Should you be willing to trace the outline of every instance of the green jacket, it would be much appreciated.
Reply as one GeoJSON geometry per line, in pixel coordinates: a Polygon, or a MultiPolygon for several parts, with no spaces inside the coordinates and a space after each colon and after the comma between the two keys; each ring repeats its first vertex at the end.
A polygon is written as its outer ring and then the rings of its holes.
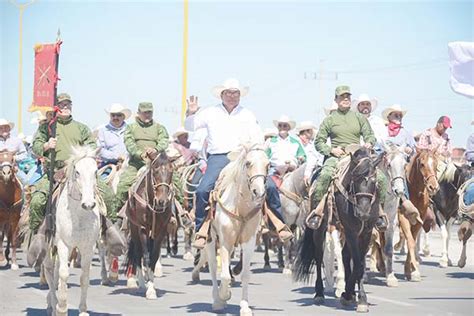
{"type": "MultiPolygon", "coordinates": [[[[96,143],[92,136],[89,128],[85,125],[74,120],[71,117],[64,120],[60,118],[57,119],[56,130],[56,137],[57,141],[56,148],[56,167],[60,168],[64,166],[64,161],[70,157],[72,145],[87,145],[95,149],[96,147],[96,143]]],[[[48,128],[48,124],[44,124],[40,125],[33,141],[32,148],[33,152],[38,156],[43,156],[49,159],[50,151],[44,152],[43,146],[50,138],[48,128]]]]}
{"type": "Polygon", "coordinates": [[[317,150],[322,154],[326,156],[330,155],[331,148],[340,147],[344,149],[347,145],[354,144],[360,144],[360,139],[362,135],[364,142],[374,145],[376,141],[373,131],[366,117],[359,113],[349,110],[345,112],[339,110],[335,111],[324,119],[320,127],[314,143],[317,150]],[[331,146],[327,144],[327,140],[329,137],[331,141],[331,146]]]}
{"type": "Polygon", "coordinates": [[[130,164],[138,168],[144,165],[141,155],[148,147],[154,148],[158,151],[163,151],[168,147],[169,139],[168,133],[165,127],[157,123],[152,122],[146,124],[142,122],[137,118],[135,123],[127,125],[124,137],[125,146],[130,156],[130,164]]]}

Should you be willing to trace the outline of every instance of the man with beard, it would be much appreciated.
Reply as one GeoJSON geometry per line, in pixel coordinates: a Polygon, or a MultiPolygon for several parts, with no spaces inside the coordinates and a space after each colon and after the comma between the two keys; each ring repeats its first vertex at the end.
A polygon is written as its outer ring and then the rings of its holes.
{"type": "Polygon", "coordinates": [[[378,104],[378,100],[375,98],[370,98],[368,94],[360,94],[358,98],[353,100],[352,105],[353,110],[360,113],[366,117],[374,133],[376,140],[377,144],[380,144],[386,133],[386,129],[385,124],[382,118],[373,114],[378,104]]]}
{"type": "MultiPolygon", "coordinates": [[[[376,140],[367,118],[361,114],[350,109],[351,105],[351,94],[349,86],[338,86],[335,91],[335,101],[338,105],[337,111],[327,116],[321,124],[320,128],[315,140],[315,146],[318,151],[325,156],[325,161],[316,184],[315,192],[311,198],[312,205],[317,206],[323,199],[328,190],[334,175],[336,171],[339,160],[349,154],[345,150],[347,146],[360,144],[361,136],[365,147],[370,148],[375,144],[376,140]],[[329,137],[331,145],[326,144],[329,137]]],[[[308,216],[306,223],[312,229],[317,229],[320,225],[323,214],[323,207],[316,207],[308,216]]],[[[387,185],[385,175],[381,172],[377,171],[377,190],[381,205],[384,201],[387,185]]],[[[386,229],[387,224],[385,215],[381,207],[379,207],[379,218],[375,226],[380,230],[386,229]]]]}

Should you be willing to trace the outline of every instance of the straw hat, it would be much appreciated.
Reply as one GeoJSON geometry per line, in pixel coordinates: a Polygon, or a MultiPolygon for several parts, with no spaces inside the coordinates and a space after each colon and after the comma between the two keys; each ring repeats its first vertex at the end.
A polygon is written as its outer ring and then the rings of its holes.
{"type": "Polygon", "coordinates": [[[278,124],[281,123],[286,123],[290,125],[290,130],[295,128],[296,124],[296,122],[295,121],[290,119],[287,115],[283,115],[277,120],[273,120],[273,124],[278,128],[278,124]]]}
{"type": "Polygon", "coordinates": [[[374,112],[378,105],[378,100],[375,98],[370,98],[368,94],[360,94],[358,98],[354,99],[352,102],[352,108],[353,110],[358,112],[357,106],[358,108],[359,103],[364,102],[370,102],[371,104],[371,112],[374,112]]]}
{"type": "Polygon", "coordinates": [[[109,114],[114,113],[120,113],[124,114],[126,121],[131,115],[131,110],[130,110],[124,106],[118,103],[114,103],[107,109],[105,109],[105,112],[109,114]]]}
{"type": "Polygon", "coordinates": [[[306,130],[313,129],[316,133],[318,129],[317,128],[313,123],[312,121],[304,121],[300,123],[299,123],[296,128],[295,130],[296,134],[299,134],[301,131],[306,130]]]}
{"type": "Polygon", "coordinates": [[[245,97],[248,93],[249,87],[247,86],[244,87],[240,85],[240,82],[236,79],[230,78],[228,79],[227,79],[220,85],[215,86],[212,90],[212,93],[216,98],[221,99],[221,95],[223,91],[228,90],[238,90],[240,91],[240,95],[241,97],[245,97]]]}
{"type": "Polygon", "coordinates": [[[382,118],[386,121],[388,122],[388,116],[393,112],[398,112],[402,113],[402,117],[404,117],[407,112],[406,110],[402,109],[401,105],[397,104],[394,104],[394,105],[387,107],[382,113],[382,118]]]}
{"type": "Polygon", "coordinates": [[[0,118],[0,126],[9,125],[11,130],[12,129],[13,129],[15,125],[14,123],[7,120],[3,118],[0,118]]]}
{"type": "Polygon", "coordinates": [[[324,110],[326,116],[330,115],[331,112],[337,110],[338,108],[338,106],[336,102],[334,100],[330,107],[325,107],[324,110]]]}
{"type": "Polygon", "coordinates": [[[173,139],[177,139],[180,135],[187,134],[189,135],[189,131],[187,131],[184,127],[180,126],[173,135],[172,134],[173,139]]]}
{"type": "Polygon", "coordinates": [[[264,131],[264,137],[273,137],[278,135],[278,131],[277,129],[273,127],[274,128],[265,128],[264,131]]]}

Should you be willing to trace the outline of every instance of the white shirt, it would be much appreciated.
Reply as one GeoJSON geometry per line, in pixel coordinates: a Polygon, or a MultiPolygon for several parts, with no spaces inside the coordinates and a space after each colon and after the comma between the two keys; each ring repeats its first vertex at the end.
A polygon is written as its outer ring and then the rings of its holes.
{"type": "Polygon", "coordinates": [[[317,152],[313,142],[312,141],[304,145],[302,144],[303,147],[305,151],[307,158],[306,163],[306,167],[304,172],[304,176],[310,178],[316,166],[323,166],[324,156],[318,152],[317,152]]]}
{"type": "Polygon", "coordinates": [[[374,115],[370,115],[368,118],[369,123],[374,133],[374,135],[377,141],[377,143],[381,143],[387,133],[387,128],[383,119],[380,117],[374,115]]]}
{"type": "Polygon", "coordinates": [[[189,149],[198,153],[200,157],[201,158],[205,158],[205,153],[207,146],[207,130],[203,128],[201,128],[192,133],[191,138],[190,144],[190,148],[189,149]]]}
{"type": "Polygon", "coordinates": [[[253,113],[249,110],[239,105],[229,114],[222,104],[206,108],[197,112],[196,114],[188,116],[185,121],[185,126],[186,130],[195,131],[204,127],[207,131],[207,143],[208,141],[207,152],[210,154],[220,154],[229,152],[237,149],[241,144],[250,143],[263,143],[263,134],[253,113]]]}

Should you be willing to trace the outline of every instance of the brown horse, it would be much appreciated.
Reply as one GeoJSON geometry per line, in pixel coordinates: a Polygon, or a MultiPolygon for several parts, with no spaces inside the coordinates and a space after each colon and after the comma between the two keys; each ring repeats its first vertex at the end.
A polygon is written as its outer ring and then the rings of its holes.
{"type": "Polygon", "coordinates": [[[167,233],[167,226],[170,220],[172,213],[172,204],[174,200],[172,186],[172,177],[173,171],[172,162],[168,157],[165,152],[160,152],[159,154],[147,168],[143,177],[139,178],[135,191],[130,193],[130,197],[126,206],[126,211],[129,224],[130,238],[127,256],[126,265],[131,272],[138,276],[140,286],[146,285],[146,299],[157,299],[156,292],[154,285],[154,274],[155,266],[160,257],[161,249],[161,244],[167,233]]]}
{"type": "Polygon", "coordinates": [[[23,203],[22,192],[22,186],[14,173],[15,171],[15,152],[2,151],[0,154],[0,233],[1,238],[0,243],[0,266],[4,266],[8,264],[9,256],[9,246],[11,243],[12,253],[11,270],[18,270],[18,265],[16,261],[16,251],[18,240],[18,223],[19,221],[23,203]],[[3,240],[5,232],[7,236],[7,248],[4,256],[3,249],[3,240]]]}
{"type": "MultiPolygon", "coordinates": [[[[437,158],[435,150],[417,149],[417,153],[412,158],[407,167],[407,177],[410,200],[418,210],[422,219],[426,221],[431,198],[438,192],[439,186],[436,175],[437,165],[437,158]]],[[[418,238],[422,225],[418,223],[412,226],[404,216],[398,216],[399,220],[400,226],[407,241],[408,252],[405,264],[405,275],[408,280],[417,281],[421,281],[421,276],[419,270],[419,264],[416,257],[416,239],[418,238]]]]}

